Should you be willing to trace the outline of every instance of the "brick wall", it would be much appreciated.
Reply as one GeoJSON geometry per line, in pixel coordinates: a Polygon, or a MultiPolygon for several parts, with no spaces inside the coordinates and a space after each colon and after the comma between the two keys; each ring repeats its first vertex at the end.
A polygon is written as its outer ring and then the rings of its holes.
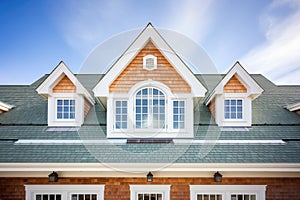
{"type": "MultiPolygon", "coordinates": [[[[300,178],[223,178],[223,183],[217,183],[213,182],[213,178],[154,178],[153,183],[147,183],[145,178],[60,178],[58,183],[50,183],[53,184],[105,184],[105,200],[130,200],[130,195],[129,184],[171,184],[171,190],[170,195],[172,200],[189,200],[190,196],[189,185],[199,185],[203,184],[216,185],[237,184],[242,185],[246,184],[261,185],[267,185],[266,198],[268,200],[300,200],[300,178]]],[[[0,178],[0,200],[25,200],[25,191],[24,184],[49,184],[47,178],[0,178]]]]}

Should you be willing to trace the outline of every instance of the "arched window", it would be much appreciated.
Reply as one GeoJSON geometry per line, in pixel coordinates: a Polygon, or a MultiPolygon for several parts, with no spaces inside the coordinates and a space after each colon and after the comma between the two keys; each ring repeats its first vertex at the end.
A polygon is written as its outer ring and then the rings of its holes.
{"type": "Polygon", "coordinates": [[[145,88],[141,89],[136,93],[135,98],[135,128],[138,129],[160,129],[165,128],[166,120],[166,98],[164,93],[158,89],[150,87],[145,88]]]}

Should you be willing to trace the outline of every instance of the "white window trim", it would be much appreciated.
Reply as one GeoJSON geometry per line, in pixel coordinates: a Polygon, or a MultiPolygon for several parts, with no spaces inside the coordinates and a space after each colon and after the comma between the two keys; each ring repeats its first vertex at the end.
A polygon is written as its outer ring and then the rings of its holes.
{"type": "Polygon", "coordinates": [[[84,97],[81,95],[74,93],[53,93],[52,95],[48,97],[48,126],[80,126],[83,124],[84,120],[84,97]],[[75,119],[57,119],[57,100],[59,100],[60,99],[71,99],[75,100],[75,119]]]}
{"type": "Polygon", "coordinates": [[[157,69],[157,57],[153,55],[150,54],[143,57],[143,69],[149,70],[150,71],[156,69],[157,69]],[[150,58],[151,59],[153,59],[154,63],[154,64],[153,68],[147,68],[146,64],[146,60],[150,58]]]}
{"type": "Polygon", "coordinates": [[[170,200],[170,189],[171,185],[130,185],[130,200],[137,200],[137,197],[138,193],[162,193],[163,199],[164,200],[170,200]]]}
{"type": "Polygon", "coordinates": [[[244,104],[244,98],[236,98],[230,97],[232,98],[224,98],[223,107],[223,113],[224,111],[223,115],[224,121],[232,122],[239,121],[244,121],[245,116],[244,113],[245,111],[244,106],[245,102],[244,104]],[[242,100],[242,116],[241,120],[240,118],[233,119],[235,118],[225,118],[225,103],[224,105],[225,100],[242,100]]]}
{"type": "Polygon", "coordinates": [[[140,82],[133,86],[127,94],[112,94],[108,97],[107,104],[107,113],[107,138],[193,138],[194,134],[193,129],[194,116],[193,107],[193,101],[192,94],[173,94],[169,88],[165,85],[163,83],[151,80],[149,80],[140,82]],[[143,129],[134,129],[135,118],[134,107],[135,99],[135,95],[138,90],[147,87],[152,87],[156,88],[160,90],[165,94],[166,106],[166,119],[167,127],[162,129],[154,130],[150,131],[143,129]],[[128,100],[128,123],[127,129],[123,129],[119,130],[114,128],[114,104],[115,100],[122,100],[128,100]],[[173,115],[170,113],[173,113],[173,100],[184,100],[186,105],[185,110],[185,129],[173,129],[173,115]]]}
{"type": "Polygon", "coordinates": [[[55,119],[58,121],[75,121],[76,119],[76,110],[77,106],[76,103],[76,99],[72,98],[56,98],[55,101],[55,119]],[[57,102],[59,100],[75,100],[75,118],[73,119],[67,119],[63,118],[59,119],[57,117],[57,105],[58,107],[57,102]]]}
{"type": "Polygon", "coordinates": [[[190,199],[192,200],[196,200],[197,198],[197,194],[222,194],[222,200],[230,200],[231,198],[231,194],[256,194],[256,200],[265,200],[265,197],[266,185],[190,185],[190,199]]]}
{"type": "Polygon", "coordinates": [[[93,194],[97,194],[97,200],[104,200],[104,185],[25,185],[25,188],[26,196],[25,200],[35,200],[35,195],[38,194],[61,194],[62,200],[71,200],[71,194],[77,193],[76,194],[80,193],[89,194],[89,193],[93,194]]]}
{"type": "Polygon", "coordinates": [[[113,130],[116,132],[122,132],[127,130],[128,128],[129,123],[129,119],[128,114],[129,114],[129,110],[128,105],[129,107],[128,99],[122,98],[115,98],[113,101],[113,130]],[[118,129],[115,127],[116,119],[116,114],[115,110],[116,108],[115,106],[117,101],[127,101],[127,129],[122,128],[118,129]]]}
{"type": "Polygon", "coordinates": [[[224,94],[216,96],[215,103],[215,119],[217,124],[221,127],[250,127],[252,124],[252,101],[248,94],[249,93],[224,93],[224,94]],[[243,118],[241,119],[225,119],[224,112],[224,106],[225,108],[224,101],[228,99],[237,99],[242,100],[243,104],[243,118]]]}

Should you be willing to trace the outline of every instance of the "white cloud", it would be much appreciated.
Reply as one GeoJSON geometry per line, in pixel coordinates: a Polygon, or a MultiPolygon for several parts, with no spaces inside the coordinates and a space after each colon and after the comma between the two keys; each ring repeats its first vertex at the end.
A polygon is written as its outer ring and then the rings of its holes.
{"type": "Polygon", "coordinates": [[[299,84],[300,80],[300,14],[300,5],[299,1],[294,1],[287,0],[283,1],[273,1],[270,5],[266,13],[262,17],[262,22],[264,26],[265,36],[265,42],[254,48],[244,56],[241,60],[249,69],[249,73],[261,73],[266,75],[278,84],[299,84]],[[287,15],[283,17],[279,17],[276,13],[275,9],[286,9],[287,7],[289,11],[287,15]]]}
{"type": "Polygon", "coordinates": [[[126,2],[121,0],[109,1],[111,0],[104,0],[100,1],[96,0],[89,1],[67,1],[63,8],[64,12],[60,13],[57,18],[58,22],[63,33],[64,38],[71,47],[85,51],[89,50],[105,37],[109,36],[107,30],[111,29],[118,19],[119,16],[126,11],[126,2]]]}
{"type": "Polygon", "coordinates": [[[174,30],[182,33],[197,41],[201,41],[207,34],[210,29],[209,27],[213,24],[211,23],[214,14],[213,10],[214,0],[197,0],[175,1],[170,0],[169,3],[168,17],[165,21],[166,27],[170,27],[174,30]]]}

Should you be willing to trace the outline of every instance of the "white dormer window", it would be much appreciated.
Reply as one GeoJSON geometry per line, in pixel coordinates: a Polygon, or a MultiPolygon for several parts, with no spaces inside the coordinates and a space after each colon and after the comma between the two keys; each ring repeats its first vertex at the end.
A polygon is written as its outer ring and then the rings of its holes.
{"type": "Polygon", "coordinates": [[[57,119],[75,119],[75,100],[73,99],[57,99],[57,119]]]}
{"type": "Polygon", "coordinates": [[[112,95],[112,100],[108,105],[108,111],[111,110],[114,112],[108,112],[108,138],[147,138],[151,137],[156,138],[162,138],[183,137],[185,138],[193,136],[193,100],[190,95],[184,94],[178,94],[174,95],[168,87],[161,83],[153,81],[144,81],[132,87],[128,94],[116,94],[112,95]]]}
{"type": "Polygon", "coordinates": [[[157,68],[157,57],[156,57],[152,55],[146,55],[148,56],[144,56],[143,59],[143,68],[149,70],[153,70],[157,68]]]}
{"type": "Polygon", "coordinates": [[[243,119],[243,100],[241,99],[225,99],[224,102],[224,116],[225,120],[228,119],[243,119]]]}

